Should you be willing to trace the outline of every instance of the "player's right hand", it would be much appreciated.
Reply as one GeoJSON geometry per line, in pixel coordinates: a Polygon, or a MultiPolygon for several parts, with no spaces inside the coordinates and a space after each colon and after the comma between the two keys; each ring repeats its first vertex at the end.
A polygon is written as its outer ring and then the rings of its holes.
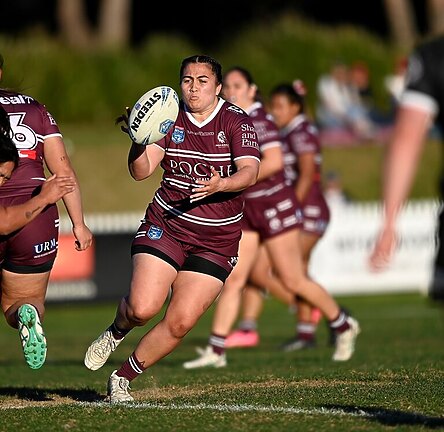
{"type": "Polygon", "coordinates": [[[40,193],[41,197],[46,199],[49,205],[55,203],[64,196],[68,193],[73,192],[76,186],[76,182],[74,178],[69,176],[62,176],[58,177],[54,174],[45,181],[42,186],[40,193]]]}

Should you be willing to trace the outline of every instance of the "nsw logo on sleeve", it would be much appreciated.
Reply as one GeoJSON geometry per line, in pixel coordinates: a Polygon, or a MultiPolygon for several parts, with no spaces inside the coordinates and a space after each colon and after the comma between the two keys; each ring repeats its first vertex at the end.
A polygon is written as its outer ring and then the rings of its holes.
{"type": "Polygon", "coordinates": [[[151,225],[148,230],[147,235],[151,240],[158,240],[162,237],[163,231],[163,229],[157,226],[153,225],[151,225]]]}
{"type": "Polygon", "coordinates": [[[184,142],[185,136],[185,132],[184,128],[177,126],[176,125],[172,134],[172,140],[175,144],[179,144],[183,142],[184,142]]]}

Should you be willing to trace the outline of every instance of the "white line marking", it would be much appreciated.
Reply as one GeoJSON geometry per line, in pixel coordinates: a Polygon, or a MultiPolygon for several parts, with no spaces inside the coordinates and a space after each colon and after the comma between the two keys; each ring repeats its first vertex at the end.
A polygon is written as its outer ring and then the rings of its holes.
{"type": "Polygon", "coordinates": [[[163,404],[144,402],[139,402],[111,404],[107,402],[80,402],[79,404],[85,407],[107,407],[114,406],[137,409],[170,410],[192,410],[197,411],[202,410],[206,410],[226,412],[260,412],[277,413],[300,414],[311,415],[315,414],[357,417],[368,417],[370,414],[362,410],[357,410],[354,412],[345,411],[340,409],[334,409],[321,407],[319,408],[303,408],[293,407],[271,406],[265,406],[241,404],[237,405],[213,404],[179,404],[175,403],[163,404]]]}

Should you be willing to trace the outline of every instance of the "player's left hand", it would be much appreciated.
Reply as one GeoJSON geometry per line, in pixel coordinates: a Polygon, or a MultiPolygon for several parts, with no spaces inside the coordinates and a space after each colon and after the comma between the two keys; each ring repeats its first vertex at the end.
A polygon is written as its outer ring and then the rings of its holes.
{"type": "Polygon", "coordinates": [[[93,236],[91,232],[88,227],[84,224],[82,225],[74,226],[73,228],[73,232],[76,239],[75,244],[75,248],[77,251],[81,251],[85,250],[91,246],[92,244],[93,236]]]}
{"type": "Polygon", "coordinates": [[[193,193],[190,197],[190,202],[194,202],[205,198],[213,194],[224,190],[224,186],[226,182],[226,179],[222,178],[217,170],[212,166],[210,167],[211,173],[211,178],[208,180],[196,180],[196,186],[192,190],[193,193]]]}

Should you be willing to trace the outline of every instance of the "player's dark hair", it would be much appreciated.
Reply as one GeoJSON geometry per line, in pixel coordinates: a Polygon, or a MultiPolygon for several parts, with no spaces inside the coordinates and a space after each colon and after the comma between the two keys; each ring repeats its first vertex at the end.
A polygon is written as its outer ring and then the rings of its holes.
{"type": "MultiPolygon", "coordinates": [[[[233,72],[237,72],[242,75],[242,76],[248,84],[249,86],[256,85],[251,73],[246,69],[242,67],[238,66],[234,66],[229,69],[224,73],[224,77],[226,77],[229,73],[233,72]]],[[[255,99],[257,101],[263,102],[263,99],[259,89],[257,88],[255,99]]]]}
{"type": "Polygon", "coordinates": [[[19,161],[19,155],[16,147],[12,141],[11,136],[11,129],[8,115],[4,109],[0,105],[0,163],[13,162],[16,169],[19,161]]]}
{"type": "Polygon", "coordinates": [[[270,98],[276,95],[281,95],[286,96],[290,103],[300,105],[300,111],[302,114],[305,110],[305,94],[301,94],[301,93],[296,91],[295,87],[291,84],[287,83],[283,83],[278,85],[273,88],[270,94],[270,98]]]}
{"type": "Polygon", "coordinates": [[[183,59],[180,70],[180,81],[182,80],[184,71],[187,66],[192,63],[205,63],[210,66],[212,71],[216,77],[217,84],[222,84],[222,67],[220,63],[212,57],[205,55],[194,55],[183,59]]]}
{"type": "Polygon", "coordinates": [[[3,68],[4,60],[3,56],[2,56],[0,52],[0,69],[1,69],[3,68]]]}

